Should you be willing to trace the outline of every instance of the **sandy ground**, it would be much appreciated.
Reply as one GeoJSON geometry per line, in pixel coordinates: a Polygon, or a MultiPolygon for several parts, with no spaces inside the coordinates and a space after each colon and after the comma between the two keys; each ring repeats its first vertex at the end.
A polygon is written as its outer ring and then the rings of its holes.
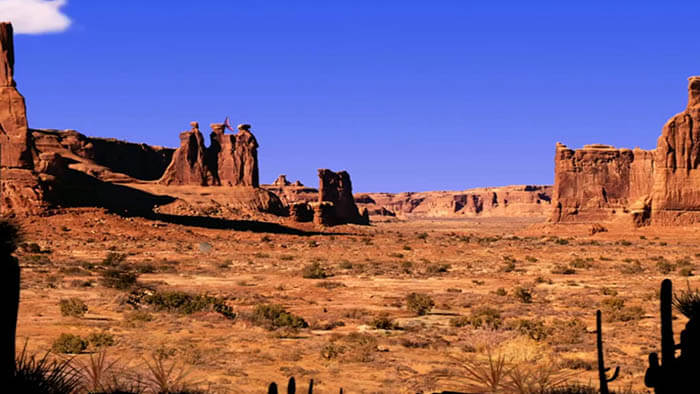
{"type": "MultiPolygon", "coordinates": [[[[303,388],[312,377],[318,392],[380,393],[423,392],[466,389],[459,377],[470,362],[484,363],[485,353],[503,355],[513,362],[545,363],[572,381],[595,383],[595,310],[601,308],[608,321],[603,324],[608,366],[621,366],[621,376],[611,386],[644,391],[642,381],[648,353],[659,349],[658,290],[662,278],[671,277],[677,290],[700,285],[697,277],[684,275],[698,268],[700,227],[632,229],[614,226],[592,236],[587,225],[549,225],[538,219],[489,218],[482,219],[392,221],[368,226],[344,226],[326,229],[280,223],[263,227],[250,222],[223,222],[210,229],[207,223],[184,225],[117,216],[93,209],[75,209],[52,216],[21,221],[26,243],[37,243],[40,249],[18,252],[23,271],[17,343],[33,352],[45,352],[63,332],[87,337],[91,333],[109,333],[116,343],[106,348],[107,357],[133,372],[147,373],[146,362],[157,357],[188,369],[187,379],[215,392],[263,392],[268,384],[295,376],[303,388]],[[108,253],[126,254],[122,269],[140,270],[139,285],[158,291],[174,290],[219,297],[238,314],[233,321],[210,309],[190,314],[157,311],[145,304],[138,316],[127,301],[130,291],[105,287],[100,280],[108,253]],[[257,306],[276,303],[308,322],[310,328],[267,330],[250,317],[257,306]],[[413,292],[427,294],[434,302],[434,308],[421,317],[407,308],[406,296],[413,292]],[[88,312],[82,317],[62,316],[58,301],[76,296],[87,304],[88,312]],[[499,327],[474,327],[472,316],[486,305],[499,315],[499,327]],[[304,279],[302,269],[316,261],[329,276],[325,279],[304,279]],[[384,315],[397,329],[376,329],[373,321],[384,315]],[[673,272],[661,274],[659,261],[669,263],[673,272]]],[[[84,363],[96,349],[92,345],[81,354],[72,357],[84,363]]],[[[676,334],[687,321],[680,315],[675,322],[676,334]]]]}

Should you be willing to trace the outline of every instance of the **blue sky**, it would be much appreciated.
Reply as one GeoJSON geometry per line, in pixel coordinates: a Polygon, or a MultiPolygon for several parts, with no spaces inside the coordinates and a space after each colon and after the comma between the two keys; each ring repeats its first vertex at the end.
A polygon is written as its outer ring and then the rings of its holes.
{"type": "Polygon", "coordinates": [[[198,120],[207,136],[210,124],[230,116],[235,123],[250,122],[260,143],[261,181],[268,183],[281,173],[310,185],[317,185],[316,168],[348,169],[356,192],[445,190],[513,184],[551,184],[554,147],[557,140],[575,148],[591,142],[652,149],[666,120],[686,106],[688,76],[700,73],[700,2],[579,2],[375,1],[254,1],[69,0],[61,10],[71,21],[62,33],[16,36],[17,86],[26,97],[31,128],[73,128],[85,134],[176,147],[179,133],[188,128],[189,121],[198,120]]]}

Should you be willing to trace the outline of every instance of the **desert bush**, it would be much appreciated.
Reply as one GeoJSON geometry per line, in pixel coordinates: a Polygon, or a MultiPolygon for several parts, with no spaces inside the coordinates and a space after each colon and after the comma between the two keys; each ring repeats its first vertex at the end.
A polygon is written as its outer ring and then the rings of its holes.
{"type": "Polygon", "coordinates": [[[514,288],[513,293],[514,297],[523,303],[532,303],[532,299],[533,297],[532,293],[532,289],[521,287],[519,286],[514,288]]]}
{"type": "Polygon", "coordinates": [[[535,257],[531,256],[527,255],[529,256],[525,256],[525,260],[529,262],[534,263],[538,261],[539,260],[535,257]]]}
{"type": "Polygon", "coordinates": [[[113,335],[106,332],[98,332],[96,333],[91,333],[87,338],[89,345],[95,348],[99,348],[112,346],[116,343],[113,335]]]}
{"type": "Polygon", "coordinates": [[[425,315],[433,308],[435,304],[433,300],[429,295],[420,293],[414,293],[409,294],[406,298],[406,304],[408,310],[413,312],[419,316],[425,315]]]}
{"type": "Polygon", "coordinates": [[[308,323],[301,317],[286,311],[282,305],[274,304],[263,304],[256,307],[250,319],[255,324],[266,328],[269,330],[274,330],[280,328],[289,328],[296,329],[308,327],[308,323]]]}
{"type": "Polygon", "coordinates": [[[102,264],[103,266],[112,267],[116,267],[122,264],[126,259],[127,258],[127,254],[113,252],[109,252],[106,257],[102,260],[102,264]]]}
{"type": "Polygon", "coordinates": [[[626,259],[627,264],[624,265],[620,267],[620,272],[624,274],[636,274],[644,272],[644,268],[638,260],[626,259]]]}
{"type": "Polygon", "coordinates": [[[159,291],[152,294],[146,295],[143,300],[146,304],[150,305],[157,311],[166,311],[171,313],[190,314],[197,312],[210,310],[221,314],[225,317],[233,320],[236,316],[231,307],[225,304],[224,300],[204,294],[194,294],[178,291],[159,291]]]}
{"type": "Polygon", "coordinates": [[[693,276],[694,273],[693,272],[692,268],[688,267],[683,267],[678,270],[678,275],[685,277],[693,276]]]}
{"type": "Polygon", "coordinates": [[[583,342],[586,332],[586,324],[581,320],[577,318],[571,318],[573,319],[563,320],[557,319],[550,323],[550,328],[548,336],[548,342],[552,344],[578,344],[583,342]]]}
{"type": "Polygon", "coordinates": [[[504,288],[500,287],[502,288],[498,288],[495,292],[495,294],[502,297],[507,295],[507,291],[504,288]]]}
{"type": "Polygon", "coordinates": [[[593,258],[588,258],[584,259],[582,258],[575,258],[569,263],[570,267],[580,269],[587,269],[592,267],[592,264],[594,260],[593,258]]]}
{"type": "Polygon", "coordinates": [[[375,329],[390,330],[398,329],[399,328],[397,324],[393,322],[393,320],[386,313],[382,313],[374,318],[370,323],[369,321],[369,326],[375,329]]]}
{"type": "Polygon", "coordinates": [[[675,265],[662,257],[656,262],[656,264],[657,270],[662,274],[668,274],[674,271],[675,269],[675,265]]]}
{"type": "Polygon", "coordinates": [[[486,306],[482,306],[473,310],[469,318],[469,324],[476,328],[480,328],[482,327],[492,329],[496,329],[500,328],[503,322],[499,311],[493,308],[486,306]]]}
{"type": "Polygon", "coordinates": [[[316,261],[311,263],[303,268],[302,273],[303,278],[312,279],[324,279],[330,276],[324,269],[319,262],[316,261]]]}
{"type": "Polygon", "coordinates": [[[553,274],[555,274],[572,275],[576,273],[576,270],[574,268],[561,264],[555,264],[553,268],[549,271],[553,274]]]}
{"type": "Polygon", "coordinates": [[[450,265],[448,264],[440,264],[437,263],[433,264],[429,264],[426,268],[426,274],[435,274],[446,273],[449,271],[450,265]]]}
{"type": "Polygon", "coordinates": [[[53,342],[52,347],[52,351],[56,353],[67,354],[78,354],[82,352],[87,349],[88,345],[88,341],[77,335],[63,333],[53,342]]]}
{"type": "Polygon", "coordinates": [[[546,326],[544,320],[534,319],[518,319],[513,321],[509,321],[507,325],[510,329],[514,330],[536,341],[541,341],[547,338],[551,330],[552,329],[546,326]]]}
{"type": "Polygon", "coordinates": [[[341,282],[327,281],[324,281],[316,283],[316,287],[324,288],[329,290],[334,289],[340,287],[347,287],[341,282]]]}
{"type": "Polygon", "coordinates": [[[611,297],[603,300],[601,303],[601,308],[606,319],[611,322],[622,321],[622,322],[641,319],[640,318],[645,314],[642,308],[638,306],[625,306],[625,300],[619,297],[611,297]]]}
{"type": "Polygon", "coordinates": [[[65,299],[61,299],[59,303],[60,308],[62,316],[69,317],[82,317],[88,310],[87,304],[80,299],[75,297],[73,298],[65,299]]]}
{"type": "Polygon", "coordinates": [[[322,358],[329,360],[336,359],[345,352],[345,348],[343,346],[333,342],[329,342],[322,347],[320,353],[322,358]]]}
{"type": "Polygon", "coordinates": [[[102,272],[101,277],[101,283],[106,287],[122,290],[128,290],[136,284],[138,278],[138,274],[129,270],[118,268],[111,268],[102,272]]]}

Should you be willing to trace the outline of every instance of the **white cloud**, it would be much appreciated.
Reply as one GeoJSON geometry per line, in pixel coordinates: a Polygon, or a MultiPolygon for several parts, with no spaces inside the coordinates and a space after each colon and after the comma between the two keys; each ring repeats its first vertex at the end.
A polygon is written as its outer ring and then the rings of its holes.
{"type": "Polygon", "coordinates": [[[5,22],[12,22],[15,33],[22,34],[32,34],[53,33],[65,31],[70,26],[71,21],[66,15],[61,12],[60,8],[66,4],[68,0],[0,0],[0,21],[5,22]]]}

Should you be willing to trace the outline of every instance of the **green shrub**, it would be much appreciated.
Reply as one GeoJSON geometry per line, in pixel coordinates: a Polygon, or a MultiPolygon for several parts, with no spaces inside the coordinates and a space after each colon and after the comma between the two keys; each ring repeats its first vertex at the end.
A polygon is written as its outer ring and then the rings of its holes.
{"type": "Polygon", "coordinates": [[[61,299],[59,303],[62,316],[71,317],[81,317],[88,311],[88,307],[83,301],[78,298],[71,298],[67,299],[61,299]]]}
{"type": "Polygon", "coordinates": [[[576,273],[576,269],[566,266],[562,264],[557,264],[551,269],[550,273],[555,274],[572,275],[576,273]]]}
{"type": "Polygon", "coordinates": [[[617,297],[611,297],[603,300],[601,303],[601,308],[606,319],[611,322],[618,321],[622,321],[622,322],[641,319],[640,318],[645,314],[642,308],[638,306],[626,306],[624,299],[617,297]]]}
{"type": "Polygon", "coordinates": [[[549,336],[551,329],[546,326],[543,320],[518,319],[514,321],[510,321],[508,325],[509,328],[519,332],[523,335],[527,336],[536,341],[541,341],[545,339],[549,336]]]}
{"type": "Polygon", "coordinates": [[[659,273],[666,275],[674,271],[675,269],[675,265],[663,258],[661,258],[657,261],[656,266],[659,273]]]}
{"type": "Polygon", "coordinates": [[[398,328],[398,325],[394,323],[392,319],[385,313],[383,313],[373,319],[369,324],[372,328],[376,329],[389,330],[393,330],[398,328]]]}
{"type": "Polygon", "coordinates": [[[126,260],[127,256],[126,254],[119,253],[113,252],[109,252],[102,262],[102,265],[109,267],[116,267],[120,265],[126,260]]]}
{"type": "Polygon", "coordinates": [[[481,327],[493,329],[498,329],[502,324],[502,319],[499,311],[493,308],[487,306],[483,306],[477,308],[473,310],[469,318],[469,323],[475,328],[481,328],[481,327]]]}
{"type": "Polygon", "coordinates": [[[86,340],[81,337],[76,335],[63,333],[53,342],[52,347],[52,351],[56,353],[67,354],[77,354],[81,353],[87,349],[88,343],[86,340]]]}
{"type": "Polygon", "coordinates": [[[99,348],[113,346],[115,342],[113,335],[106,332],[100,332],[98,333],[93,333],[88,336],[87,340],[91,346],[95,348],[99,348]]]}
{"type": "Polygon", "coordinates": [[[532,294],[532,290],[530,289],[518,286],[514,289],[513,293],[515,297],[523,303],[531,303],[533,298],[532,294]]]}
{"type": "Polygon", "coordinates": [[[406,302],[408,310],[413,312],[420,316],[427,314],[434,306],[435,304],[431,297],[426,294],[418,293],[413,292],[409,294],[406,298],[406,302]]]}
{"type": "Polygon", "coordinates": [[[678,275],[686,277],[693,276],[693,272],[692,268],[688,267],[684,267],[680,269],[679,268],[678,275]]]}
{"type": "Polygon", "coordinates": [[[303,278],[312,279],[324,279],[330,276],[323,268],[320,263],[316,261],[308,265],[303,268],[302,273],[303,278]]]}
{"type": "Polygon", "coordinates": [[[102,272],[101,277],[102,275],[101,283],[106,287],[113,288],[121,290],[125,290],[129,289],[135,285],[138,278],[138,274],[134,272],[118,268],[114,268],[112,269],[108,269],[102,272]]]}
{"type": "Polygon", "coordinates": [[[304,328],[308,327],[308,323],[304,319],[285,310],[285,309],[282,305],[274,304],[264,304],[256,307],[251,317],[251,321],[255,324],[266,328],[270,330],[286,327],[294,329],[304,328]]]}

